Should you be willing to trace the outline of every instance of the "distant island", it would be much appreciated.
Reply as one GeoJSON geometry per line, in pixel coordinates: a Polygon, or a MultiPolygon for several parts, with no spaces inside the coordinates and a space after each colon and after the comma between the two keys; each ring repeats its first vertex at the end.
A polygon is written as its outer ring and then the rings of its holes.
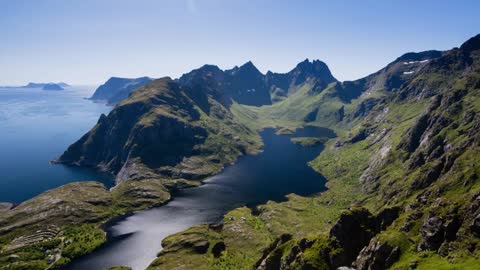
{"type": "Polygon", "coordinates": [[[105,102],[109,105],[114,105],[124,99],[128,97],[132,91],[154,80],[148,77],[132,78],[126,78],[112,77],[103,84],[104,85],[99,86],[94,93],[89,99],[96,101],[101,101],[105,102]]]}
{"type": "Polygon", "coordinates": [[[31,82],[26,85],[21,87],[22,88],[42,88],[42,90],[53,91],[65,90],[64,89],[65,87],[69,87],[71,85],[67,85],[69,84],[63,82],[55,83],[49,82],[51,83],[35,83],[31,82]]]}
{"type": "Polygon", "coordinates": [[[64,90],[64,89],[61,85],[53,83],[47,83],[49,84],[45,84],[42,88],[42,90],[53,91],[55,91],[64,90]]]}
{"type": "Polygon", "coordinates": [[[70,85],[66,83],[62,82],[55,83],[51,82],[47,83],[38,83],[30,82],[26,85],[22,86],[4,86],[1,88],[41,88],[42,90],[51,91],[55,91],[64,90],[64,88],[69,87],[70,87],[70,85]]]}

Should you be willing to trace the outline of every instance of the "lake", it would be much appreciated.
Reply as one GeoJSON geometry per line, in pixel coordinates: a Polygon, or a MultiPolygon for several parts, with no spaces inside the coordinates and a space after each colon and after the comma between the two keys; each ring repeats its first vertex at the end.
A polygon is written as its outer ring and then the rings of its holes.
{"type": "Polygon", "coordinates": [[[83,98],[90,96],[95,88],[92,87],[70,87],[62,91],[44,91],[40,89],[14,88],[0,88],[0,202],[10,202],[19,203],[43,192],[70,182],[86,180],[100,181],[110,187],[113,183],[111,177],[100,174],[90,169],[76,168],[52,164],[48,162],[61,155],[68,146],[77,140],[91,128],[93,127],[102,113],[107,113],[112,109],[102,104],[94,103],[83,98]]]}
{"type": "Polygon", "coordinates": [[[102,269],[115,265],[129,266],[136,270],[144,269],[156,258],[156,254],[162,249],[161,242],[166,236],[182,231],[194,225],[205,223],[216,223],[220,221],[225,213],[235,208],[246,205],[252,207],[270,200],[279,201],[285,200],[285,195],[291,193],[303,195],[310,195],[325,190],[325,178],[307,165],[309,161],[315,158],[323,149],[323,144],[307,148],[293,143],[289,140],[293,136],[322,136],[333,137],[334,133],[328,129],[308,127],[292,135],[276,135],[273,129],[267,129],[260,133],[265,145],[262,153],[257,155],[243,156],[235,164],[228,167],[221,173],[206,180],[204,185],[176,192],[174,199],[164,206],[144,211],[140,211],[111,223],[107,228],[108,242],[94,252],[76,260],[65,269],[74,270],[102,269]]]}

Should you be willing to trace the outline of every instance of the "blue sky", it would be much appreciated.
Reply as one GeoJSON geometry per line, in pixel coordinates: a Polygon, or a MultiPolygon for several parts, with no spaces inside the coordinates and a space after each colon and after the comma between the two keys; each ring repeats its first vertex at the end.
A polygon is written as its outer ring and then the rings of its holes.
{"type": "Polygon", "coordinates": [[[432,49],[443,50],[458,46],[468,38],[480,32],[480,1],[470,0],[425,0],[421,1],[405,0],[341,0],[331,1],[309,0],[160,0],[156,1],[90,0],[0,0],[0,85],[23,84],[30,81],[64,81],[76,84],[99,84],[112,76],[133,77],[145,76],[156,77],[168,76],[175,77],[207,63],[229,68],[251,60],[262,71],[287,72],[305,58],[322,60],[328,64],[334,75],[341,80],[356,79],[376,71],[405,52],[432,49]]]}

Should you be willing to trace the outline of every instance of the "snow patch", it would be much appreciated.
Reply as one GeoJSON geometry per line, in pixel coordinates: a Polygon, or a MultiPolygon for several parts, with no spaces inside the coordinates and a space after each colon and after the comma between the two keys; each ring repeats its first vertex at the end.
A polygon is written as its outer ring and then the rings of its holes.
{"type": "Polygon", "coordinates": [[[402,73],[405,75],[409,75],[414,73],[414,71],[407,71],[402,73]]]}
{"type": "Polygon", "coordinates": [[[420,63],[425,63],[429,61],[429,59],[424,59],[426,60],[418,61],[412,61],[402,63],[405,65],[410,65],[420,63]]]}

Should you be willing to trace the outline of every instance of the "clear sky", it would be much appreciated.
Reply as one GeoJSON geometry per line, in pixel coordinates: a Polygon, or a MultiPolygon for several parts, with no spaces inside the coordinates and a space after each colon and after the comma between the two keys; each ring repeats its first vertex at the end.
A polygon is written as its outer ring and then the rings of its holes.
{"type": "Polygon", "coordinates": [[[170,76],[175,78],[188,71],[207,63],[217,65],[221,68],[230,68],[250,60],[262,71],[287,72],[305,58],[322,60],[328,64],[334,75],[341,80],[352,80],[374,72],[405,52],[432,49],[444,50],[460,46],[462,42],[480,32],[480,1],[472,0],[339,0],[331,1],[309,0],[183,0],[132,1],[114,0],[0,0],[0,85],[24,84],[30,81],[44,82],[51,81],[63,81],[75,84],[99,84],[112,76],[131,77],[147,76],[154,77],[170,76]]]}

